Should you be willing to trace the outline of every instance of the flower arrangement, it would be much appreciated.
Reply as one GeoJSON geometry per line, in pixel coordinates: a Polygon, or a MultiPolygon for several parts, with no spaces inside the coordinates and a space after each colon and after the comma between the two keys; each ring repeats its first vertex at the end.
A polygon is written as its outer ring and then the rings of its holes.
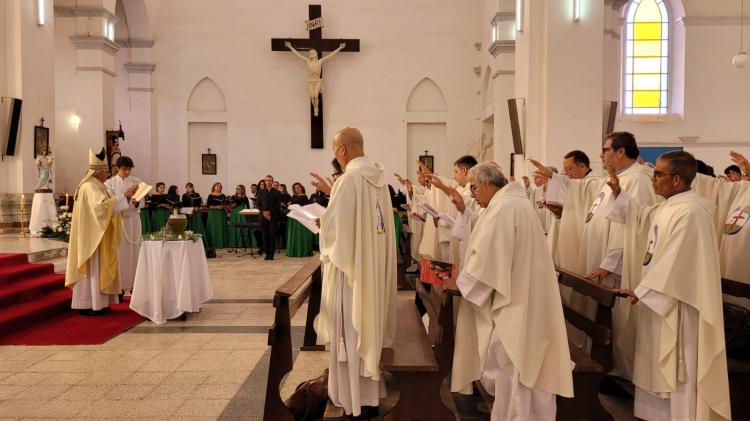
{"type": "Polygon", "coordinates": [[[69,210],[68,206],[61,206],[57,217],[57,221],[52,224],[52,226],[47,226],[42,229],[41,233],[41,237],[54,239],[66,242],[69,242],[70,230],[72,217],[72,213],[69,210]]]}
{"type": "Polygon", "coordinates": [[[162,229],[162,230],[155,232],[143,235],[143,241],[183,241],[190,240],[194,242],[203,238],[202,234],[196,233],[192,231],[188,230],[179,235],[169,232],[168,230],[162,229]]]}

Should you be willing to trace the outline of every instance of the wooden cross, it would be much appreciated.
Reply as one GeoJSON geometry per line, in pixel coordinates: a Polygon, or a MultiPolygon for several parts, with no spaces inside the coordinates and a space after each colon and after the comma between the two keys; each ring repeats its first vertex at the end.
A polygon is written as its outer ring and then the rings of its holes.
{"type": "MultiPolygon", "coordinates": [[[[322,58],[322,53],[336,50],[342,42],[347,45],[340,51],[353,52],[360,52],[359,39],[326,39],[322,37],[322,27],[315,24],[316,28],[309,31],[309,38],[272,38],[271,42],[272,46],[272,51],[290,51],[283,43],[289,41],[295,49],[303,51],[316,50],[318,57],[322,58]]],[[[315,116],[312,104],[310,104],[311,132],[311,148],[321,149],[324,147],[323,130],[323,102],[322,95],[319,95],[319,114],[315,116]]],[[[312,22],[322,17],[321,5],[309,5],[309,21],[312,22]]]]}

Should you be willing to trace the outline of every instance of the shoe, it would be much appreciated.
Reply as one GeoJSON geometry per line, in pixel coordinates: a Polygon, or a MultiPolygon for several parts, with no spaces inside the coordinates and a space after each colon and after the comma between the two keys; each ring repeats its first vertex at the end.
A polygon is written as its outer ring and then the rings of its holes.
{"type": "Polygon", "coordinates": [[[420,267],[418,263],[413,263],[413,264],[409,266],[406,270],[406,273],[410,273],[411,274],[416,273],[418,272],[420,267]]]}
{"type": "Polygon", "coordinates": [[[374,406],[361,406],[361,412],[359,416],[349,416],[350,419],[357,420],[364,420],[379,416],[379,411],[378,407],[374,406]]]}
{"type": "Polygon", "coordinates": [[[79,311],[80,315],[87,316],[101,316],[108,312],[109,308],[109,307],[98,310],[88,309],[84,309],[79,311]]]}

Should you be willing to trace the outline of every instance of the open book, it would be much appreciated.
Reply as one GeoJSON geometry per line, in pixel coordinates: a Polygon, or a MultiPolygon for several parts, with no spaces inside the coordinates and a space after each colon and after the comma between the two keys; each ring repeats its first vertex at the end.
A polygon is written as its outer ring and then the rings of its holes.
{"type": "Polygon", "coordinates": [[[239,214],[242,215],[255,215],[260,214],[260,211],[261,210],[252,208],[253,209],[243,209],[239,211],[239,214]]]}
{"type": "Polygon", "coordinates": [[[195,208],[193,207],[183,207],[179,210],[181,214],[190,215],[194,212],[195,208]]]}
{"type": "Polygon", "coordinates": [[[154,187],[149,185],[144,182],[140,182],[138,185],[138,188],[134,194],[131,199],[134,201],[139,201],[145,197],[153,188],[154,187]]]}
{"type": "Polygon", "coordinates": [[[452,228],[455,223],[455,219],[445,213],[441,212],[439,215],[440,220],[444,222],[452,228]]]}
{"type": "Polygon", "coordinates": [[[319,230],[315,221],[319,219],[322,216],[326,209],[317,203],[313,203],[305,206],[294,204],[289,205],[287,217],[297,220],[299,222],[314,234],[318,234],[319,230]]]}
{"type": "Polygon", "coordinates": [[[429,214],[434,218],[439,218],[440,216],[439,212],[434,208],[428,204],[426,203],[419,203],[417,206],[421,208],[429,214]]]}

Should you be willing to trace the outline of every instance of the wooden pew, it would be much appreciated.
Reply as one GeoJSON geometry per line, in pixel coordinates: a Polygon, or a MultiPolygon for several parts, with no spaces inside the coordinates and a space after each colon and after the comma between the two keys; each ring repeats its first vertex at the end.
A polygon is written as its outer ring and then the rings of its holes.
{"type": "MultiPolygon", "coordinates": [[[[736,420],[750,419],[750,399],[748,399],[750,391],[750,360],[745,359],[727,358],[728,367],[729,387],[732,414],[732,418],[736,420]]],[[[727,279],[722,279],[722,290],[723,294],[750,299],[750,284],[747,284],[727,279]]]]}
{"type": "MultiPolygon", "coordinates": [[[[440,396],[440,390],[443,377],[417,309],[411,297],[398,297],[398,319],[396,337],[392,347],[383,349],[380,362],[380,369],[391,373],[398,381],[400,393],[399,401],[383,418],[387,421],[398,421],[421,420],[439,421],[456,420],[455,414],[446,407],[440,396]]],[[[343,409],[334,407],[329,400],[324,420],[347,420],[343,409]]]]}
{"type": "Polygon", "coordinates": [[[274,324],[269,328],[268,341],[271,351],[263,418],[264,421],[293,421],[294,417],[285,405],[280,395],[280,385],[285,375],[292,370],[293,362],[291,334],[291,320],[302,304],[309,298],[303,345],[300,350],[307,351],[323,351],[324,347],[316,345],[316,334],[313,327],[313,321],[319,312],[322,282],[321,265],[319,256],[315,255],[309,259],[308,263],[296,273],[284,284],[275,291],[273,305],[276,310],[274,324]]]}
{"type": "MultiPolygon", "coordinates": [[[[595,321],[590,320],[582,314],[563,304],[563,311],[566,321],[584,332],[592,338],[591,357],[569,342],[571,360],[576,364],[573,372],[574,398],[557,397],[557,419],[562,421],[577,420],[613,420],[612,416],[601,405],[598,394],[604,376],[612,369],[612,309],[617,298],[614,292],[607,287],[560,268],[556,268],[559,274],[559,284],[567,286],[594,299],[598,305],[595,321]]],[[[491,412],[495,398],[486,391],[480,381],[474,383],[481,397],[491,412]]]]}

